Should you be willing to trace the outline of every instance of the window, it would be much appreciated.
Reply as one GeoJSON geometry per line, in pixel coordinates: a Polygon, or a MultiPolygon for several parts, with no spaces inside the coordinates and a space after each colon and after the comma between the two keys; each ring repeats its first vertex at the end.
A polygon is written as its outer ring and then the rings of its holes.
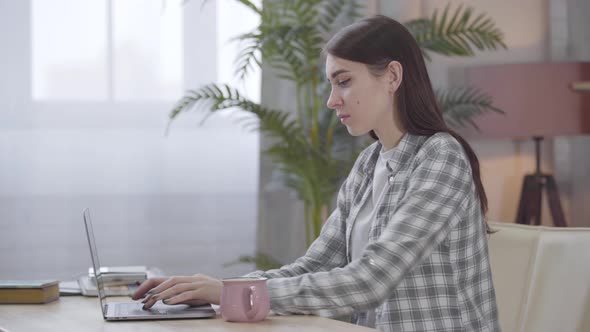
{"type": "Polygon", "coordinates": [[[127,0],[123,1],[105,0],[33,0],[31,4],[32,46],[32,100],[76,100],[97,101],[114,100],[119,101],[174,100],[182,93],[183,71],[183,5],[182,0],[127,0]]]}
{"type": "Polygon", "coordinates": [[[196,126],[200,119],[189,114],[175,122],[169,136],[164,136],[170,110],[186,89],[192,89],[211,82],[230,83],[254,101],[259,101],[260,71],[253,72],[244,82],[231,81],[236,44],[228,42],[231,37],[250,31],[258,24],[258,16],[235,0],[21,0],[0,2],[0,24],[6,29],[0,64],[6,64],[0,80],[5,96],[0,101],[4,121],[0,130],[0,193],[5,203],[0,212],[0,278],[52,277],[67,280],[88,268],[89,258],[80,223],[80,209],[89,205],[96,215],[97,237],[105,265],[147,264],[159,267],[171,274],[206,273],[219,276],[241,275],[252,268],[241,264],[225,269],[221,264],[255,251],[259,145],[258,133],[245,130],[231,119],[212,116],[204,126],[196,126]],[[167,245],[153,255],[154,234],[167,245]],[[236,230],[240,237],[225,231],[236,230]]]}

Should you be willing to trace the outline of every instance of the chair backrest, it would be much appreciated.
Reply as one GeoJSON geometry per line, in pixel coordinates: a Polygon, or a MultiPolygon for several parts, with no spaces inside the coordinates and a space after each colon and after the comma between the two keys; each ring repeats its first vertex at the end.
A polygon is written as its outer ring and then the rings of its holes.
{"type": "Polygon", "coordinates": [[[557,331],[561,332],[580,331],[590,331],[590,228],[563,228],[496,223],[490,223],[490,227],[498,232],[489,236],[489,247],[493,278],[497,297],[500,322],[503,332],[528,332],[557,331]]]}

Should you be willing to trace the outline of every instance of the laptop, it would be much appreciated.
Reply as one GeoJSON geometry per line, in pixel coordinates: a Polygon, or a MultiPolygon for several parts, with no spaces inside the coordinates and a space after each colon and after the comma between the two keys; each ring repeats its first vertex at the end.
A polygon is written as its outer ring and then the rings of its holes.
{"type": "Polygon", "coordinates": [[[148,320],[176,319],[193,318],[206,318],[213,317],[217,314],[212,307],[208,304],[200,306],[191,306],[182,304],[172,305],[165,305],[159,301],[151,308],[147,310],[142,309],[144,303],[138,302],[107,303],[107,298],[104,286],[104,281],[100,272],[101,271],[90,215],[89,209],[84,209],[83,216],[94,271],[99,271],[96,277],[96,281],[102,314],[104,319],[108,321],[148,320]]]}

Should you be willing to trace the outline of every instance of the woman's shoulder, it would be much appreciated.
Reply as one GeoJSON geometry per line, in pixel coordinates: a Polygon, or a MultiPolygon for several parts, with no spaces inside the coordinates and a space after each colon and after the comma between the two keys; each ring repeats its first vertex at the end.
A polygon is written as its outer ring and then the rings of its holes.
{"type": "Polygon", "coordinates": [[[448,151],[452,152],[463,151],[463,149],[459,141],[454,137],[450,134],[446,132],[439,132],[427,138],[424,142],[421,150],[430,152],[437,151],[447,152],[448,151]]]}
{"type": "Polygon", "coordinates": [[[458,166],[461,166],[470,172],[469,162],[468,158],[464,151],[463,147],[459,141],[449,133],[443,132],[439,132],[427,138],[417,152],[415,160],[419,163],[430,158],[441,158],[448,162],[452,162],[458,166]]]}
{"type": "MultiPolygon", "coordinates": [[[[450,134],[445,132],[440,132],[428,137],[411,135],[413,136],[408,140],[412,141],[413,147],[406,149],[405,153],[412,155],[415,162],[419,162],[437,155],[452,155],[462,160],[467,164],[468,160],[461,144],[457,139],[450,134]]],[[[364,148],[357,158],[352,170],[359,171],[365,170],[369,166],[375,163],[381,149],[381,145],[379,141],[376,141],[364,148]]]]}

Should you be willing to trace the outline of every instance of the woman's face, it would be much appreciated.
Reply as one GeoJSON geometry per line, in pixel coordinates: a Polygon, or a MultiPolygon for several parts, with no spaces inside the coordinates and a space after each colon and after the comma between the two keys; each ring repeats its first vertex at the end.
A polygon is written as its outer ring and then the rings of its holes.
{"type": "Polygon", "coordinates": [[[386,70],[383,75],[377,77],[371,73],[365,64],[342,59],[328,54],[326,61],[326,74],[331,86],[331,93],[327,103],[327,107],[336,111],[341,123],[345,125],[349,133],[354,136],[366,135],[370,130],[374,130],[378,133],[397,127],[394,123],[394,94],[400,84],[396,84],[395,70],[386,70]]]}

